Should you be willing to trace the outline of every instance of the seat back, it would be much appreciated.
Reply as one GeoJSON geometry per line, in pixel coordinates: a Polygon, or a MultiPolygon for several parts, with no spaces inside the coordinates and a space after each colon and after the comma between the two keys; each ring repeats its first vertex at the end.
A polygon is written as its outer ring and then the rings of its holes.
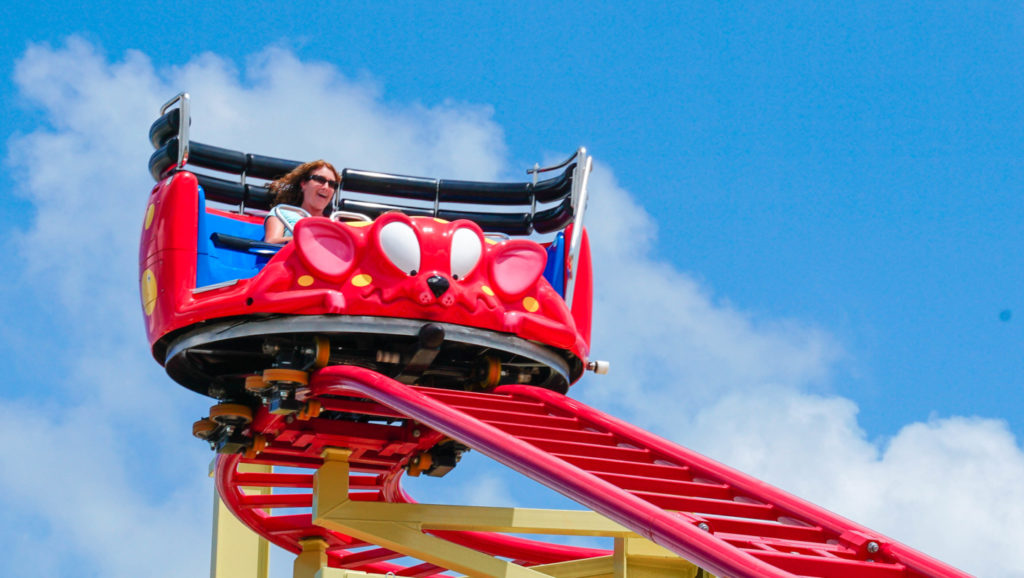
{"type": "Polygon", "coordinates": [[[226,236],[259,242],[263,239],[264,228],[257,216],[241,215],[207,207],[204,189],[199,187],[196,287],[204,287],[238,279],[251,278],[259,272],[276,250],[269,246],[249,247],[235,243],[225,243],[219,237],[226,236]]]}

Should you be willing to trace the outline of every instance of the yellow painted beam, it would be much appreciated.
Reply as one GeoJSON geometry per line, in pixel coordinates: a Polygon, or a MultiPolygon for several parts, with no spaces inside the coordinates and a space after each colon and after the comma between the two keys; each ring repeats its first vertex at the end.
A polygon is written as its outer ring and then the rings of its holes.
{"type": "MultiPolygon", "coordinates": [[[[328,449],[324,453],[324,463],[314,476],[314,495],[313,520],[316,524],[418,559],[473,576],[524,578],[547,576],[562,578],[700,578],[706,575],[690,562],[592,511],[528,509],[350,501],[348,494],[349,467],[347,450],[328,449]],[[605,536],[615,538],[615,553],[611,556],[525,568],[427,534],[424,530],[450,530],[557,535],[605,536]]],[[[337,574],[328,568],[316,575],[320,578],[340,578],[350,574],[337,574]]]]}
{"type": "Polygon", "coordinates": [[[342,514],[347,508],[365,504],[348,499],[349,459],[350,453],[346,450],[327,449],[323,453],[324,463],[314,476],[313,520],[316,524],[421,560],[475,576],[488,576],[514,578],[536,578],[544,575],[528,569],[424,533],[418,524],[388,521],[373,517],[350,520],[342,514]]]}
{"type": "Polygon", "coordinates": [[[326,511],[337,507],[349,501],[349,466],[348,459],[351,455],[351,449],[327,448],[321,454],[324,462],[314,475],[313,484],[313,515],[315,520],[318,511],[326,511]]]}
{"type": "Polygon", "coordinates": [[[645,539],[633,538],[624,540],[616,539],[616,552],[611,556],[601,557],[535,566],[532,569],[555,578],[712,578],[708,573],[701,574],[699,568],[669,551],[645,539]]]}
{"type": "Polygon", "coordinates": [[[640,538],[616,538],[613,558],[615,562],[615,578],[698,578],[706,576],[699,567],[670,551],[648,540],[640,538]]]}
{"type": "Polygon", "coordinates": [[[627,556],[635,558],[639,557],[655,559],[679,559],[678,555],[667,549],[646,539],[627,539],[622,542],[627,556]]]}
{"type": "Polygon", "coordinates": [[[307,538],[299,540],[302,551],[297,555],[293,565],[293,578],[313,578],[319,573],[321,569],[326,568],[328,559],[326,551],[328,544],[323,538],[307,538]]]}
{"type": "MultiPolygon", "coordinates": [[[[269,546],[268,542],[243,524],[230,512],[215,489],[214,498],[210,578],[267,578],[269,563],[269,546]]],[[[269,473],[273,470],[271,466],[248,464],[242,464],[238,471],[269,473]]],[[[243,488],[249,493],[265,495],[270,493],[270,488],[243,488]]],[[[213,464],[211,464],[211,476],[213,472],[213,464]]]]}
{"type": "Polygon", "coordinates": [[[614,556],[605,556],[535,566],[531,568],[554,578],[615,578],[614,556]]]}
{"type": "Polygon", "coordinates": [[[624,527],[592,511],[572,510],[553,510],[522,508],[511,508],[370,502],[346,502],[322,517],[329,518],[362,519],[393,522],[412,525],[425,530],[461,530],[558,535],[575,535],[621,537],[634,537],[638,535],[624,527]]]}
{"type": "Polygon", "coordinates": [[[372,573],[368,573],[360,571],[332,568],[324,568],[315,574],[315,578],[394,578],[394,575],[372,573]]]}
{"type": "Polygon", "coordinates": [[[352,536],[418,559],[473,576],[483,576],[501,578],[539,578],[547,575],[535,571],[453,543],[424,533],[419,529],[395,523],[358,520],[351,525],[334,522],[324,523],[325,527],[337,530],[352,536]]]}

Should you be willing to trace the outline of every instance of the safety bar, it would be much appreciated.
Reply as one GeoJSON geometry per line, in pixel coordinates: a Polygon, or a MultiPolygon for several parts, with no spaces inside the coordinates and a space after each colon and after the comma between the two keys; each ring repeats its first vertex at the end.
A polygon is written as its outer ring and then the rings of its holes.
{"type": "Polygon", "coordinates": [[[284,245],[263,242],[241,237],[216,232],[211,234],[211,239],[215,246],[221,248],[228,248],[240,251],[248,252],[260,255],[272,255],[278,252],[284,245]]]}
{"type": "Polygon", "coordinates": [[[188,160],[190,152],[189,147],[189,130],[191,121],[190,112],[190,95],[183,91],[165,103],[160,110],[161,118],[151,127],[150,136],[152,142],[154,129],[164,119],[167,109],[177,102],[179,106],[173,112],[174,118],[178,120],[173,129],[170,125],[170,115],[167,115],[166,130],[172,130],[178,134],[176,164],[179,169],[184,167],[188,160]],[[181,115],[189,121],[184,123],[180,122],[181,115]]]}

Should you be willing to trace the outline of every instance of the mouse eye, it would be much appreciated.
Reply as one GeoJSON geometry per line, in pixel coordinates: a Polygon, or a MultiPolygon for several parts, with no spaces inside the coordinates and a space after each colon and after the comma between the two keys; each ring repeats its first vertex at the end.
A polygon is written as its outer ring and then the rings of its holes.
{"type": "Polygon", "coordinates": [[[450,254],[452,275],[457,278],[464,278],[470,274],[478,263],[482,253],[482,245],[479,235],[471,229],[465,228],[459,228],[453,234],[450,254]]]}
{"type": "Polygon", "coordinates": [[[382,251],[395,266],[402,271],[411,275],[420,268],[420,246],[415,232],[409,224],[399,221],[394,221],[383,226],[379,233],[379,240],[382,251]]]}

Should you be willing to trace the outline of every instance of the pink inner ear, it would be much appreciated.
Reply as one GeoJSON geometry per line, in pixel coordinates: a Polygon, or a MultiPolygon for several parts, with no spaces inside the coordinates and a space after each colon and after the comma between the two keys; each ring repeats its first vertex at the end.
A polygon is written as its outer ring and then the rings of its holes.
{"type": "Polygon", "coordinates": [[[324,220],[303,219],[296,224],[295,237],[296,248],[303,262],[310,270],[329,281],[340,282],[351,267],[355,260],[356,252],[355,242],[344,227],[324,220]]]}
{"type": "Polygon", "coordinates": [[[546,255],[543,249],[533,243],[509,241],[508,246],[496,248],[497,255],[493,256],[491,263],[491,277],[497,289],[502,293],[509,296],[519,295],[535,285],[543,270],[546,263],[546,255]]]}

